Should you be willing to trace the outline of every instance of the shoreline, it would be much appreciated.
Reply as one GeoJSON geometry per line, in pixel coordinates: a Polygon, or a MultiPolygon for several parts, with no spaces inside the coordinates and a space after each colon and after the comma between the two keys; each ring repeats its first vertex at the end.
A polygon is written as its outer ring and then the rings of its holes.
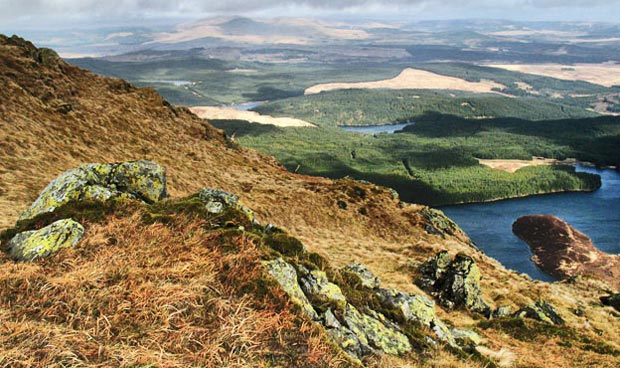
{"type": "Polygon", "coordinates": [[[560,194],[565,193],[591,193],[597,191],[600,187],[592,190],[586,189],[561,190],[545,192],[541,192],[523,195],[509,197],[497,198],[479,201],[465,202],[458,202],[450,204],[432,205],[428,205],[431,207],[441,209],[442,207],[461,206],[475,204],[491,203],[510,200],[520,199],[524,199],[532,197],[550,195],[560,194]]]}

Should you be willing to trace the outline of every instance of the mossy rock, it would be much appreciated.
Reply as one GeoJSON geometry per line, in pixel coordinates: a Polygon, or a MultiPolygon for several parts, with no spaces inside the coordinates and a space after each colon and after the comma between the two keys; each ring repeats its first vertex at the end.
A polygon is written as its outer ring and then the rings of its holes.
{"type": "Polygon", "coordinates": [[[302,243],[298,239],[287,234],[281,233],[275,233],[277,234],[270,235],[265,238],[265,244],[274,250],[285,256],[295,257],[300,256],[306,253],[306,250],[302,243]]]}
{"type": "Polygon", "coordinates": [[[308,270],[300,266],[301,272],[299,282],[302,290],[308,297],[313,304],[320,307],[329,306],[343,311],[347,304],[347,300],[339,286],[329,281],[328,277],[324,271],[316,270],[308,270]]]}
{"type": "Polygon", "coordinates": [[[154,203],[167,197],[165,168],[149,161],[142,160],[130,162],[111,164],[88,164],[65,172],[52,181],[41,193],[32,205],[21,214],[18,223],[29,220],[46,213],[50,213],[70,202],[87,201],[104,202],[113,198],[121,198],[136,199],[148,203],[154,203]]]}
{"type": "Polygon", "coordinates": [[[310,302],[300,287],[298,280],[297,273],[294,267],[280,258],[269,261],[264,261],[263,264],[266,268],[268,272],[278,283],[290,298],[291,302],[300,307],[304,314],[308,317],[314,320],[318,320],[318,315],[310,302]]]}
{"type": "Polygon", "coordinates": [[[366,314],[361,313],[353,306],[349,304],[346,308],[342,317],[347,328],[353,332],[358,338],[362,345],[367,345],[373,348],[388,354],[399,355],[412,351],[412,347],[406,335],[394,328],[389,327],[377,318],[366,314]]]}
{"type": "Polygon", "coordinates": [[[253,211],[244,205],[237,195],[227,192],[215,189],[205,188],[198,193],[198,198],[203,202],[206,209],[209,213],[216,214],[220,214],[224,212],[229,208],[234,208],[245,214],[252,223],[255,219],[253,211]]]}
{"type": "Polygon", "coordinates": [[[419,281],[420,286],[429,291],[436,296],[440,304],[445,307],[451,309],[463,307],[471,311],[481,313],[486,316],[490,316],[491,310],[482,297],[480,282],[482,275],[479,269],[472,258],[462,253],[457,254],[455,258],[451,261],[449,254],[445,251],[441,251],[435,256],[426,261],[421,267],[422,278],[419,281]]]}
{"type": "Polygon", "coordinates": [[[344,268],[344,270],[350,272],[353,276],[357,278],[361,286],[372,289],[377,288],[381,285],[381,280],[363,265],[357,262],[352,262],[344,268]]]}
{"type": "Polygon", "coordinates": [[[62,249],[70,247],[76,244],[82,237],[85,231],[83,226],[77,222],[71,219],[64,219],[55,222],[41,229],[23,232],[16,235],[8,242],[7,247],[10,255],[14,260],[21,261],[31,261],[37,258],[43,258],[48,257],[56,253],[62,249]]]}
{"type": "Polygon", "coordinates": [[[564,325],[564,320],[550,303],[542,300],[538,300],[533,304],[529,306],[523,308],[516,312],[515,315],[516,317],[525,318],[529,318],[537,320],[543,322],[551,324],[560,325],[564,325]]]}

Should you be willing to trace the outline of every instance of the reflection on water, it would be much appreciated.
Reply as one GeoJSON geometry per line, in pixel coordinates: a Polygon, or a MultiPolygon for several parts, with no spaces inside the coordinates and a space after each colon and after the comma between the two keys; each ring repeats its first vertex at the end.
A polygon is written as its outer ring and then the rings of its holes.
{"type": "Polygon", "coordinates": [[[261,105],[265,103],[267,101],[252,101],[254,102],[249,102],[231,106],[232,108],[245,111],[250,110],[261,105]]]}
{"type": "Polygon", "coordinates": [[[564,220],[591,238],[596,247],[607,253],[620,254],[620,243],[617,238],[620,227],[620,172],[612,170],[599,170],[591,167],[577,166],[577,170],[601,175],[602,187],[597,191],[590,193],[564,193],[544,195],[486,203],[446,206],[441,208],[446,214],[461,226],[478,246],[488,255],[498,260],[508,268],[528,274],[533,278],[548,281],[553,279],[538,269],[530,259],[531,253],[527,245],[512,233],[512,224],[518,217],[535,214],[551,214],[564,220]]]}
{"type": "Polygon", "coordinates": [[[394,124],[388,125],[366,126],[340,126],[340,128],[346,131],[352,132],[356,132],[366,134],[371,134],[386,133],[391,134],[397,131],[401,130],[407,126],[415,124],[411,122],[407,122],[405,123],[394,124]]]}

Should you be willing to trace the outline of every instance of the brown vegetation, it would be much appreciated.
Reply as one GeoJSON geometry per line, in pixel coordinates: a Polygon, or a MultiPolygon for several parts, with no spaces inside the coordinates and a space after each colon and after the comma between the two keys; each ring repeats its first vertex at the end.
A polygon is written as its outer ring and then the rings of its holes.
{"type": "Polygon", "coordinates": [[[595,247],[590,238],[564,221],[552,215],[531,215],[519,218],[513,225],[513,232],[530,245],[534,255],[533,259],[541,269],[562,279],[566,279],[571,277],[584,276],[596,277],[606,282],[616,290],[620,290],[620,256],[608,254],[595,247]]]}

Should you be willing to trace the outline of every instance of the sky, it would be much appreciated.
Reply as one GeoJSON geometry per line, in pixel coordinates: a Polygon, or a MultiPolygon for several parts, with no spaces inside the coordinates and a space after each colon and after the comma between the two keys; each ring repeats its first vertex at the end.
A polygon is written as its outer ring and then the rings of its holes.
{"type": "Polygon", "coordinates": [[[425,20],[471,18],[484,19],[540,20],[596,21],[619,22],[617,12],[620,0],[349,0],[165,0],[0,0],[0,26],[18,29],[39,28],[102,24],[143,23],[194,19],[220,15],[269,16],[359,17],[385,19],[425,20]]]}

